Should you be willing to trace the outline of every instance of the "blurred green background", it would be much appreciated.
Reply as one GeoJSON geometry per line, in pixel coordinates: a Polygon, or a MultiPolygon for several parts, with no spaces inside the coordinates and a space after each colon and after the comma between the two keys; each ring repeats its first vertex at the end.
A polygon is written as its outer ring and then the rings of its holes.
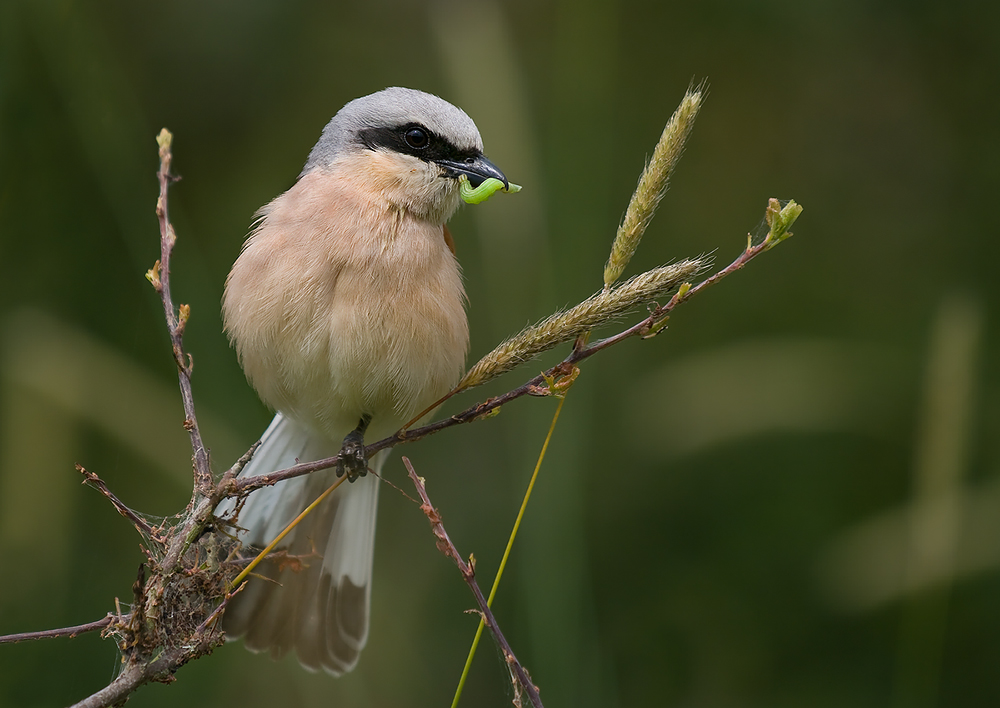
{"type": "MultiPolygon", "coordinates": [[[[737,255],[772,195],[805,205],[794,238],[676,312],[668,330],[650,342],[630,341],[588,362],[569,397],[494,609],[549,706],[1000,706],[1000,393],[996,208],[1000,151],[1000,9],[984,3],[562,1],[178,2],[3,0],[0,20],[0,634],[96,620],[128,597],[141,556],[136,535],[96,492],[80,486],[75,461],[102,476],[127,504],[150,515],[171,515],[185,505],[191,481],[182,415],[159,302],[142,275],[157,257],[155,134],[165,125],[175,133],[175,298],[193,307],[186,343],[196,360],[195,394],[217,471],[226,467],[264,430],[270,416],[246,383],[221,330],[219,306],[224,281],[257,208],[291,185],[324,124],[345,101],[393,84],[425,89],[459,104],[477,120],[490,156],[525,191],[461,211],[451,224],[467,280],[473,360],[518,328],[599,289],[606,252],[644,160],[688,83],[708,77],[710,94],[664,202],[628,272],[711,251],[722,266],[737,255]]],[[[144,687],[129,706],[441,706],[449,703],[475,628],[471,597],[454,567],[438,553],[420,510],[389,488],[381,499],[370,640],[358,670],[339,681],[229,645],[179,671],[175,685],[144,687]]],[[[481,578],[491,578],[555,404],[549,399],[509,404],[498,418],[406,447],[463,554],[475,553],[481,578]]],[[[112,643],[90,636],[0,648],[0,706],[55,706],[81,699],[112,679],[118,657],[112,643]]],[[[486,641],[479,651],[463,706],[509,706],[511,689],[497,651],[486,641]]],[[[552,357],[449,404],[452,411],[519,383],[552,357]]],[[[398,451],[385,469],[406,489],[398,451]]]]}

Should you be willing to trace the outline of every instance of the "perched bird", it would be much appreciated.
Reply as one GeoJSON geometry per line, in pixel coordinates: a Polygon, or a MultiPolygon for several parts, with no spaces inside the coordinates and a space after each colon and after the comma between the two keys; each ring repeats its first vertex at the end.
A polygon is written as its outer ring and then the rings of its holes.
{"type": "MultiPolygon", "coordinates": [[[[447,393],[462,375],[468,339],[464,289],[446,222],[460,204],[460,175],[476,188],[489,177],[509,185],[502,172],[483,155],[482,139],[467,113],[434,95],[397,86],[349,102],[328,122],[294,186],[261,209],[256,223],[228,277],[222,306],[225,328],[247,376],[263,401],[278,412],[241,476],[251,476],[342,453],[339,468],[284,481],[251,493],[237,520],[242,544],[263,548],[309,503],[343,473],[351,478],[286,537],[279,548],[289,556],[257,566],[259,575],[227,607],[223,622],[229,638],[242,638],[249,649],[280,656],[293,648],[304,667],[338,675],[354,668],[367,638],[378,479],[363,475],[369,464],[377,473],[385,461],[385,452],[364,460],[364,439],[377,440],[392,433],[447,393]]],[[[217,516],[233,515],[231,499],[218,507],[217,516]]]]}

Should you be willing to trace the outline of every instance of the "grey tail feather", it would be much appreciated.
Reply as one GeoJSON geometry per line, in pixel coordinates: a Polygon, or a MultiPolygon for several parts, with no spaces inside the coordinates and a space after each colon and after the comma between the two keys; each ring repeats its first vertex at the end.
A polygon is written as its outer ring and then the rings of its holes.
{"type": "MultiPolygon", "coordinates": [[[[378,479],[371,475],[343,485],[285,538],[278,550],[286,553],[258,565],[246,588],[232,600],[224,615],[222,623],[229,639],[242,638],[250,651],[267,651],[277,659],[293,649],[304,667],[339,675],[354,668],[367,638],[378,479]]],[[[335,472],[329,470],[290,480],[251,493],[237,523],[247,531],[240,534],[246,556],[252,556],[266,545],[303,509],[336,480],[335,472]]],[[[316,435],[279,414],[265,433],[259,450],[240,476],[254,476],[286,467],[299,462],[335,455],[340,446],[316,435]]],[[[232,502],[218,507],[217,514],[232,512],[232,502]]],[[[381,468],[385,454],[372,459],[372,467],[381,468]]]]}

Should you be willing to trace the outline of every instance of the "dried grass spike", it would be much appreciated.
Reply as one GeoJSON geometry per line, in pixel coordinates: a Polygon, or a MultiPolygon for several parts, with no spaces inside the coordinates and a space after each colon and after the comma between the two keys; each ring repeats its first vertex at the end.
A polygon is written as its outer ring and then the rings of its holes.
{"type": "Polygon", "coordinates": [[[639,275],[612,289],[604,289],[577,305],[563,312],[557,312],[502,343],[470,369],[459,385],[460,390],[480,385],[515,368],[519,365],[560,344],[614,320],[641,305],[661,297],[683,282],[689,280],[706,266],[706,262],[699,258],[659,267],[639,275]]]}
{"type": "Polygon", "coordinates": [[[643,234],[667,188],[670,176],[682,152],[704,98],[703,85],[688,90],[664,129],[650,159],[643,172],[618,230],[607,262],[604,269],[605,291],[619,278],[635,253],[643,234]]]}

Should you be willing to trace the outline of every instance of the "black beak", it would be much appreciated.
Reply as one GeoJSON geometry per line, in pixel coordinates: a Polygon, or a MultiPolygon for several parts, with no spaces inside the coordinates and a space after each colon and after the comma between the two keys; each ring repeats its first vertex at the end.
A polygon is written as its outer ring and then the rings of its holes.
{"type": "Polygon", "coordinates": [[[445,169],[448,176],[456,178],[463,174],[467,176],[472,187],[477,189],[487,178],[495,178],[504,184],[505,189],[509,189],[509,182],[501,170],[484,156],[480,154],[459,160],[437,160],[438,164],[445,169]]]}

